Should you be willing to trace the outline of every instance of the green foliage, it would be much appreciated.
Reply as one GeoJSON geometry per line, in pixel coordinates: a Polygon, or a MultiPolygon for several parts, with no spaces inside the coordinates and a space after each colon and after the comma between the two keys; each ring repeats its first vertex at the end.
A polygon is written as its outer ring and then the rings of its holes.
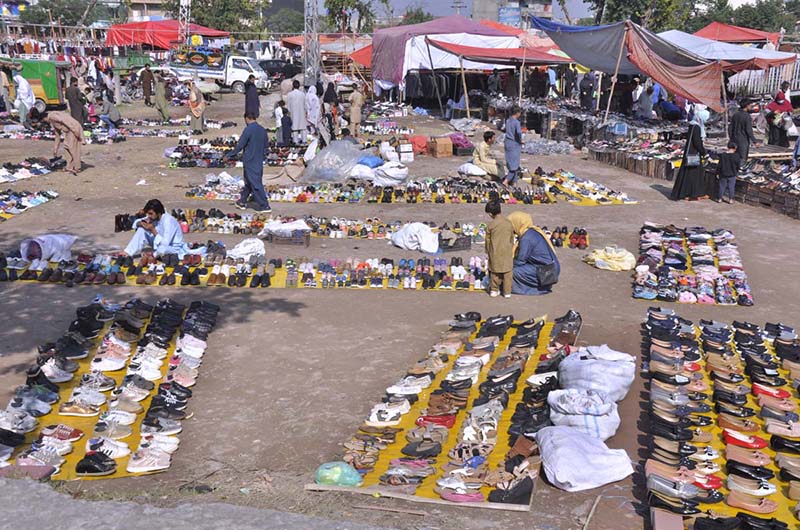
{"type": "Polygon", "coordinates": [[[283,8],[276,13],[269,17],[267,27],[271,33],[292,34],[303,33],[304,29],[304,13],[293,9],[283,8]]]}
{"type": "MultiPolygon", "coordinates": [[[[37,5],[30,6],[25,10],[20,13],[20,22],[24,24],[50,24],[52,15],[52,22],[63,25],[74,26],[80,19],[86,9],[89,5],[89,0],[41,0],[37,5]]],[[[88,14],[84,21],[84,25],[88,26],[100,18],[107,18],[107,9],[103,6],[96,5],[88,14]]]]}
{"type": "Polygon", "coordinates": [[[427,22],[434,19],[432,14],[426,11],[420,6],[413,7],[409,6],[406,10],[403,16],[403,25],[409,25],[427,22]]]}
{"type": "Polygon", "coordinates": [[[328,26],[336,32],[341,32],[343,28],[345,33],[367,33],[372,31],[375,21],[375,14],[373,9],[371,0],[325,0],[324,6],[328,14],[327,17],[328,26]]]}
{"type": "MultiPolygon", "coordinates": [[[[260,31],[259,14],[263,6],[262,0],[193,0],[191,14],[192,22],[201,25],[234,33],[239,32],[260,31]]],[[[179,0],[164,0],[161,7],[174,18],[178,18],[179,10],[179,0]]]]}
{"type": "Polygon", "coordinates": [[[739,26],[767,31],[776,32],[782,27],[791,31],[800,16],[800,0],[790,0],[784,4],[783,0],[759,0],[753,5],[742,5],[735,9],[731,8],[727,0],[700,0],[696,2],[689,2],[685,0],[591,0],[591,5],[602,18],[596,22],[610,23],[628,19],[645,26],[652,31],[658,32],[670,29],[676,29],[688,32],[694,32],[714,21],[729,23],[739,26]]]}

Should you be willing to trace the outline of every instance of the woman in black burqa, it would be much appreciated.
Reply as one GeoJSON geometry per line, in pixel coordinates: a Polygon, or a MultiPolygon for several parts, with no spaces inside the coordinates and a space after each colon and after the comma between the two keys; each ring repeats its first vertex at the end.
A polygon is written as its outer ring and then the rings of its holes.
{"type": "Polygon", "coordinates": [[[670,198],[674,200],[697,200],[703,198],[708,198],[707,191],[707,182],[705,176],[705,169],[702,163],[701,159],[706,157],[707,152],[703,144],[703,138],[705,134],[704,124],[708,116],[708,110],[696,110],[687,132],[687,140],[678,174],[673,187],[670,198]]]}

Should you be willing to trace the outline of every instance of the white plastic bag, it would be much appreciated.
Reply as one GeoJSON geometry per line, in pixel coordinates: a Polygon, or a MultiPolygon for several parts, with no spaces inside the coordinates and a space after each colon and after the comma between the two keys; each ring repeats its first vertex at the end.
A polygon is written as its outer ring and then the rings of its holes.
{"type": "Polygon", "coordinates": [[[428,225],[421,223],[409,223],[401,227],[401,229],[392,234],[392,243],[398,247],[407,250],[419,250],[426,253],[435,254],[439,248],[438,236],[434,233],[428,225]]]}
{"type": "Polygon", "coordinates": [[[476,165],[471,163],[463,163],[458,169],[458,173],[468,176],[486,176],[487,172],[483,169],[476,165]]]}
{"type": "Polygon", "coordinates": [[[227,252],[227,256],[233,259],[237,259],[241,258],[247,260],[254,255],[264,255],[266,254],[264,242],[256,238],[248,238],[237,244],[234,248],[227,252]]]}
{"type": "Polygon", "coordinates": [[[389,162],[375,169],[375,176],[372,183],[377,186],[395,186],[404,182],[409,177],[409,171],[408,167],[398,162],[389,162]]]}
{"type": "Polygon", "coordinates": [[[583,433],[605,441],[615,434],[621,422],[617,405],[602,392],[580,389],[552,390],[547,398],[550,409],[550,419],[554,425],[572,427],[583,433]]]}
{"type": "Polygon", "coordinates": [[[386,141],[382,141],[380,145],[380,155],[385,161],[390,162],[399,162],[399,156],[395,149],[386,141]]]}
{"type": "Polygon", "coordinates": [[[603,392],[611,401],[621,401],[628,392],[634,380],[636,369],[635,358],[631,355],[613,350],[606,345],[581,348],[564,359],[558,367],[560,387],[566,389],[576,389],[593,390],[603,392]]]}
{"type": "Polygon", "coordinates": [[[634,472],[630,459],[624,450],[613,450],[608,448],[603,441],[583,433],[571,427],[555,426],[543,428],[536,434],[536,440],[539,446],[544,472],[549,481],[558,488],[571,492],[591,489],[622,480],[634,472]]]}

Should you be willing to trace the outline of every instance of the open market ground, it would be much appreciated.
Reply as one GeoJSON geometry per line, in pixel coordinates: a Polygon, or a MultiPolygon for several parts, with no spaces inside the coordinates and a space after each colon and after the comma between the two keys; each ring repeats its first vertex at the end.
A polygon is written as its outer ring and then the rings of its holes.
{"type": "MultiPolygon", "coordinates": [[[[0,528],[31,528],[58,517],[61,529],[94,527],[100,513],[121,513],[113,528],[139,528],[133,523],[170,520],[196,528],[356,528],[562,530],[582,528],[596,498],[601,496],[588,528],[622,530],[642,528],[644,521],[638,477],[580,494],[559,491],[539,479],[530,514],[427,505],[357,495],[304,492],[319,463],[340,459],[345,443],[385,389],[436,342],[452,314],[475,309],[484,315],[513,314],[518,320],[546,314],[553,318],[573,307],[584,316],[581,344],[608,344],[615,349],[640,356],[640,326],[649,304],[631,298],[631,274],[598,271],[581,262],[582,250],[556,249],[562,264],[561,280],[551,296],[496,299],[477,293],[286,289],[75,286],[11,283],[0,284],[3,324],[0,330],[0,402],[5,403],[35,357],[36,345],[59,336],[69,325],[78,306],[86,304],[98,293],[118,302],[137,296],[151,301],[168,296],[182,303],[204,298],[222,306],[218,327],[212,334],[190,406],[195,416],[184,423],[181,446],[168,472],[135,478],[51,484],[63,497],[34,484],[0,481],[0,495],[8,505],[30,508],[5,512],[0,528]],[[423,515],[367,509],[363,506],[421,511],[423,515]],[[198,494],[193,487],[210,485],[211,493],[198,494]],[[152,507],[137,511],[123,500],[152,507]],[[313,517],[306,520],[274,511],[313,517]]],[[[504,207],[506,213],[525,208],[539,225],[588,228],[592,248],[618,244],[636,254],[639,228],[644,221],[730,229],[735,233],[757,305],[750,308],[670,305],[686,318],[800,324],[797,309],[800,292],[800,236],[797,221],[765,209],[737,204],[670,202],[666,197],[671,183],[648,179],[589,160],[578,151],[571,156],[522,156],[527,167],[564,168],[639,198],[638,205],[583,207],[564,204],[504,207]]],[[[12,250],[23,237],[63,231],[80,236],[75,249],[120,249],[131,234],[113,232],[113,215],[136,212],[149,198],[160,198],[167,208],[216,208],[234,212],[232,202],[185,199],[186,186],[202,181],[207,169],[167,169],[162,150],[178,143],[176,139],[132,138],[120,144],[86,146],[83,164],[90,166],[76,177],[60,172],[10,185],[21,190],[55,189],[60,198],[0,224],[0,250],[12,250]]],[[[276,214],[417,220],[485,222],[483,205],[283,204],[272,204],[276,214]]],[[[420,257],[389,247],[385,241],[312,239],[311,248],[266,245],[268,257],[420,257]]],[[[639,378],[620,407],[623,426],[607,445],[626,450],[635,462],[641,462],[643,381],[639,378]]],[[[53,143],[0,139],[0,161],[18,162],[30,156],[51,156],[53,143]]],[[[409,167],[412,177],[451,175],[466,158],[420,158],[409,167]]],[[[242,96],[226,94],[206,112],[208,118],[241,120],[242,96]]],[[[446,133],[445,123],[428,118],[407,118],[421,134],[446,133]]],[[[187,241],[217,239],[232,247],[246,235],[188,234],[187,241]]],[[[120,107],[125,117],[155,117],[155,112],[140,105],[120,107]]],[[[239,132],[239,128],[207,132],[206,137],[239,132]]],[[[171,108],[173,115],[182,117],[186,110],[171,108]]]]}

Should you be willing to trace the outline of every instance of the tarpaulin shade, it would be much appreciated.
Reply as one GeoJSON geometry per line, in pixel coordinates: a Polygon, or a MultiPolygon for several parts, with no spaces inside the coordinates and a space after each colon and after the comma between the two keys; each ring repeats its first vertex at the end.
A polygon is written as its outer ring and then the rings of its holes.
{"type": "Polygon", "coordinates": [[[571,59],[549,54],[546,50],[531,48],[484,48],[461,45],[443,42],[432,39],[426,39],[430,45],[455,55],[472,61],[500,65],[535,65],[568,64],[573,62],[571,59]]]}
{"type": "Polygon", "coordinates": [[[351,54],[350,53],[350,58],[355,62],[367,68],[371,68],[372,60],[372,55],[373,51],[371,43],[370,45],[364,47],[351,54]]]}
{"type": "Polygon", "coordinates": [[[627,75],[644,74],[652,78],[669,91],[683,96],[692,101],[702,103],[718,111],[723,108],[720,102],[722,65],[705,59],[664,39],[629,21],[602,26],[569,26],[534,17],[531,24],[546,32],[564,52],[577,62],[591,69],[610,74],[616,72],[627,75]],[[616,69],[618,58],[620,66],[616,69]]]}
{"type": "MultiPolygon", "coordinates": [[[[179,41],[179,24],[177,20],[161,20],[114,25],[108,28],[106,35],[106,46],[130,46],[146,44],[156,48],[167,49],[179,41]]],[[[190,24],[188,34],[219,38],[229,37],[231,33],[194,24],[190,24]]]]}
{"type": "Polygon", "coordinates": [[[670,30],[658,34],[660,37],[676,45],[686,49],[710,61],[722,61],[725,71],[738,71],[755,69],[760,70],[794,63],[797,58],[796,54],[761,49],[722,42],[693,35],[677,30],[670,30]]]}
{"type": "Polygon", "coordinates": [[[490,20],[481,20],[480,24],[490,28],[496,29],[504,32],[510,35],[518,36],[521,34],[525,33],[525,31],[521,29],[494,21],[490,20]]]}
{"type": "MultiPolygon", "coordinates": [[[[424,68],[458,68],[458,61],[453,55],[439,50],[431,49],[432,65],[425,40],[426,36],[437,35],[436,40],[479,47],[516,48],[520,46],[520,39],[502,31],[482,25],[458,15],[435,19],[425,23],[380,29],[375,32],[373,38],[372,73],[375,80],[400,86],[408,70],[424,68]]],[[[464,64],[468,68],[483,68],[481,64],[464,64]]]]}
{"type": "Polygon", "coordinates": [[[705,38],[725,42],[737,42],[741,43],[752,42],[764,42],[769,41],[776,45],[781,34],[736,26],[714,21],[705,27],[694,33],[694,35],[705,38]]]}

